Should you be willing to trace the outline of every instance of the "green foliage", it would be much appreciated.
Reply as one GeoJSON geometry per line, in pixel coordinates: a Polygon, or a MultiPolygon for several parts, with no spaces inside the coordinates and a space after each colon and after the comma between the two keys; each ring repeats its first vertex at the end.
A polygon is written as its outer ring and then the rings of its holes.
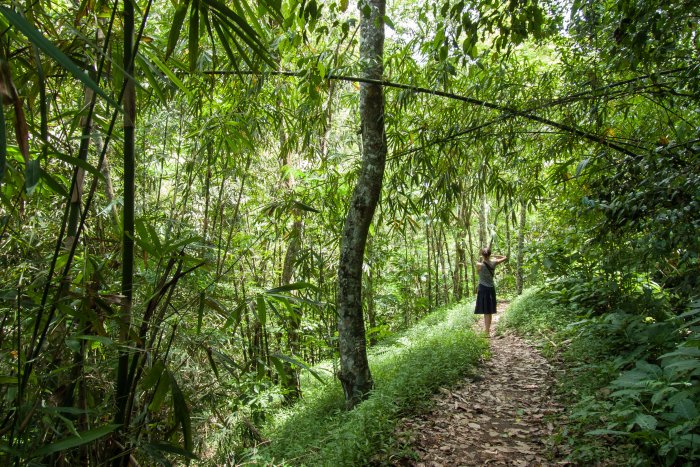
{"type": "Polygon", "coordinates": [[[551,298],[540,288],[533,287],[525,290],[521,295],[515,298],[509,306],[506,314],[502,316],[498,323],[498,328],[515,330],[528,336],[539,337],[543,335],[550,335],[563,329],[571,320],[571,312],[565,307],[557,304],[553,304],[551,298]]]}
{"type": "Polygon", "coordinates": [[[399,334],[373,348],[370,353],[370,363],[376,386],[369,399],[350,412],[345,412],[343,394],[329,375],[325,385],[316,384],[306,387],[304,400],[291,409],[275,415],[275,421],[268,429],[270,444],[254,453],[255,460],[271,462],[286,462],[296,465],[356,465],[367,464],[377,452],[389,459],[394,445],[393,430],[397,421],[401,416],[424,406],[430,395],[440,387],[451,384],[466,376],[486,350],[486,343],[470,329],[474,318],[467,303],[443,308],[430,314],[409,330],[399,334]]]}
{"type": "Polygon", "coordinates": [[[581,278],[558,282],[553,288],[529,290],[516,300],[500,323],[504,327],[516,330],[549,344],[556,352],[550,356],[563,358],[568,368],[560,383],[561,397],[570,401],[571,407],[568,415],[574,423],[559,433],[560,442],[569,442],[573,461],[586,463],[600,459],[603,452],[615,459],[630,459],[632,463],[673,465],[696,462],[699,455],[696,445],[700,431],[697,403],[700,399],[700,342],[697,337],[697,315],[700,311],[697,302],[689,312],[677,318],[668,313],[669,305],[641,291],[627,291],[603,314],[591,312],[582,320],[584,307],[591,304],[593,293],[580,293],[585,287],[574,288],[582,283],[581,278]],[[627,299],[636,313],[615,308],[627,299]],[[574,295],[567,294],[563,282],[575,291],[574,295]],[[660,320],[644,313],[653,309],[660,320]]]}

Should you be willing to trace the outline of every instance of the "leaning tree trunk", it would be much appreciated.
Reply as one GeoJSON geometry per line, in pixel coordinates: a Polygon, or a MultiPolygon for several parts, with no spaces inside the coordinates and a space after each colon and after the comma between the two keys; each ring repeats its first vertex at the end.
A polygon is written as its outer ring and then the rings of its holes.
{"type": "MultiPolygon", "coordinates": [[[[362,264],[368,232],[381,191],[387,151],[386,138],[384,130],[384,101],[383,88],[376,84],[362,83],[360,90],[360,110],[362,137],[362,167],[352,197],[343,229],[338,276],[338,321],[340,364],[339,377],[344,390],[348,408],[352,408],[367,396],[373,385],[367,358],[361,294],[362,290],[362,264]]],[[[382,79],[383,63],[385,0],[360,0],[361,20],[360,59],[364,66],[363,77],[378,80],[382,79]]]]}

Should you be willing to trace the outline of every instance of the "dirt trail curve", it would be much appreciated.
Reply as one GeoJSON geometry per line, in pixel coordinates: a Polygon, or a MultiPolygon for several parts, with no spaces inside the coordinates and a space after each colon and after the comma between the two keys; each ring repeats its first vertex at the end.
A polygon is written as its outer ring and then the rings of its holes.
{"type": "MultiPolygon", "coordinates": [[[[501,465],[520,466],[566,464],[559,459],[548,459],[544,443],[554,428],[551,420],[561,409],[552,398],[554,368],[550,366],[537,350],[515,335],[509,334],[490,338],[491,358],[483,362],[476,380],[468,380],[453,389],[443,389],[434,398],[435,405],[430,412],[402,421],[396,433],[418,456],[418,460],[405,458],[396,461],[395,465],[436,467],[443,466],[501,465]]],[[[508,304],[499,304],[499,313],[493,319],[497,320],[508,304]]]]}

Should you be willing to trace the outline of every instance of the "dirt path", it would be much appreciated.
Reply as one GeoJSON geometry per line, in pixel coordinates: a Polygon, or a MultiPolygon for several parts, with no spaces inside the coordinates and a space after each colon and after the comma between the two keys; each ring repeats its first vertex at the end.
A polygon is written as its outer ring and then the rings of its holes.
{"type": "MultiPolygon", "coordinates": [[[[415,418],[405,419],[399,426],[397,434],[418,456],[418,460],[405,458],[396,461],[396,465],[427,466],[516,465],[559,465],[563,462],[547,459],[545,441],[553,430],[552,417],[562,409],[552,399],[551,395],[554,370],[536,350],[519,337],[509,334],[491,338],[491,358],[483,363],[478,377],[450,390],[444,389],[434,397],[435,406],[431,411],[415,418]]],[[[506,304],[499,304],[499,313],[494,317],[496,321],[505,309],[506,304]]]]}

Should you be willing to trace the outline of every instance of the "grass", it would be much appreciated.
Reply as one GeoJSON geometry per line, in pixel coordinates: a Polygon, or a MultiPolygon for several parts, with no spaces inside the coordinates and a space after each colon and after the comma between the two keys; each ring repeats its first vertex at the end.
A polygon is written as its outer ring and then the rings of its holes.
{"type": "Polygon", "coordinates": [[[394,428],[401,417],[426,407],[431,395],[441,387],[452,385],[470,374],[476,363],[487,351],[487,342],[473,331],[474,316],[471,312],[471,304],[461,303],[440,309],[427,316],[410,329],[372,348],[369,353],[370,366],[375,383],[375,388],[368,399],[351,411],[344,411],[344,397],[339,383],[328,376],[324,384],[308,378],[304,390],[305,398],[290,409],[279,413],[264,432],[270,443],[251,454],[251,461],[261,464],[330,466],[366,465],[398,448],[394,436],[394,428]]]}

